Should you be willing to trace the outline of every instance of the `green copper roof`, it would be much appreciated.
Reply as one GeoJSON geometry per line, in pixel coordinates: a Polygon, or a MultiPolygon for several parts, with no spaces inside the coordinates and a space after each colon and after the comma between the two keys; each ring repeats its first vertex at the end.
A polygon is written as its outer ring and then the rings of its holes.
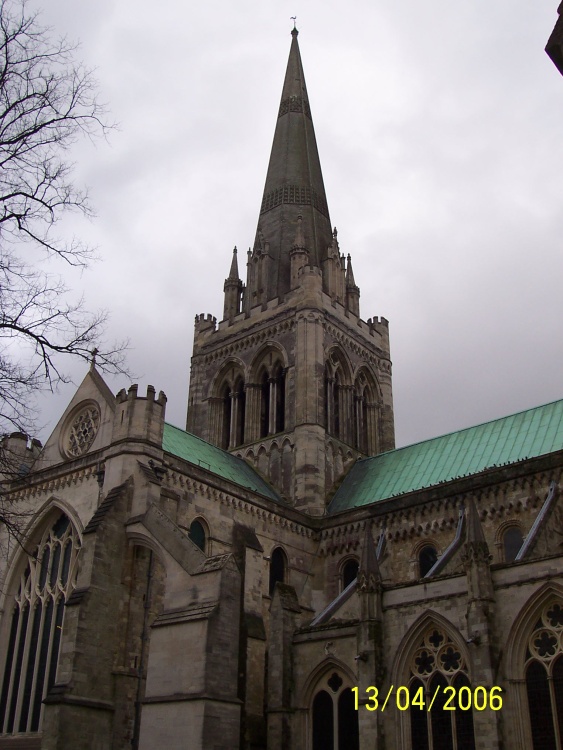
{"type": "Polygon", "coordinates": [[[280,498],[272,488],[243,460],[191,434],[169,424],[165,423],[164,427],[163,444],[164,451],[172,454],[195,465],[203,468],[244,488],[257,492],[271,499],[279,502],[280,498]]]}
{"type": "Polygon", "coordinates": [[[332,513],[363,506],[398,495],[430,487],[441,483],[527,458],[536,457],[563,449],[563,400],[385,453],[378,456],[357,461],[337,491],[327,511],[332,513]]]}

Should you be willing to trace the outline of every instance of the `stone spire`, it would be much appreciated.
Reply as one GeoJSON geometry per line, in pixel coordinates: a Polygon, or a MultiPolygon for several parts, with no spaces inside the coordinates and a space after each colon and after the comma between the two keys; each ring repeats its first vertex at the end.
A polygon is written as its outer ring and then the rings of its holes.
{"type": "Polygon", "coordinates": [[[346,308],[355,315],[359,317],[360,313],[359,304],[360,291],[358,286],[356,285],[353,272],[350,253],[347,257],[346,284],[346,308]]]}
{"type": "Polygon", "coordinates": [[[229,274],[228,279],[233,280],[240,281],[239,276],[237,256],[237,247],[235,246],[233,250],[233,255],[229,274]]]}
{"type": "Polygon", "coordinates": [[[259,256],[264,253],[264,245],[268,245],[268,282],[261,288],[267,288],[267,298],[271,299],[286,293],[291,287],[291,270],[290,255],[298,229],[298,216],[302,217],[303,244],[308,248],[310,265],[320,267],[333,238],[317,146],[297,38],[298,30],[293,28],[291,47],[267,174],[253,254],[256,263],[260,262],[259,256]]]}
{"type": "Polygon", "coordinates": [[[235,245],[233,251],[233,255],[229,275],[225,281],[224,286],[224,311],[223,318],[227,320],[232,320],[240,311],[241,298],[243,290],[243,285],[239,275],[237,257],[237,249],[235,245]]]}

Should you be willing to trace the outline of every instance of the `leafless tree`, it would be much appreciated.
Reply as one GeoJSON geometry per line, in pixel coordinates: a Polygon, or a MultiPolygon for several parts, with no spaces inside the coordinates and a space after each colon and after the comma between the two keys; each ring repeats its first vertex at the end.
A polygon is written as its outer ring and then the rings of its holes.
{"type": "MultiPolygon", "coordinates": [[[[91,250],[79,241],[62,239],[56,230],[61,217],[70,210],[91,216],[87,193],[74,185],[69,157],[71,146],[82,136],[93,138],[104,137],[113,125],[107,123],[105,108],[98,102],[96,83],[91,71],[76,61],[76,47],[64,38],[57,39],[51,29],[45,28],[36,14],[30,13],[24,0],[0,0],[0,434],[15,431],[28,432],[33,425],[33,394],[65,379],[64,354],[90,360],[95,349],[97,365],[106,372],[123,372],[123,344],[105,348],[102,341],[106,313],[88,313],[81,301],[69,301],[64,283],[52,270],[62,260],[72,266],[84,267],[92,258],[91,250]]],[[[21,456],[11,454],[7,447],[9,440],[0,442],[0,479],[21,481],[22,470],[21,456]]],[[[23,520],[0,490],[0,521],[11,537],[20,540],[23,520]]]]}
{"type": "Polygon", "coordinates": [[[96,84],[93,73],[75,60],[76,47],[63,38],[55,41],[52,31],[42,26],[37,15],[28,13],[25,0],[0,0],[0,431],[29,429],[33,414],[30,408],[30,397],[39,389],[65,379],[61,355],[73,355],[90,360],[92,349],[97,348],[97,365],[107,371],[123,371],[123,345],[106,348],[100,343],[105,321],[105,313],[87,313],[82,302],[65,302],[65,288],[62,281],[44,267],[57,257],[74,266],[84,266],[91,258],[91,250],[79,241],[66,241],[57,236],[56,225],[67,210],[91,215],[87,194],[73,183],[69,149],[80,136],[97,137],[106,135],[109,128],[104,107],[98,102],[96,84]]]}

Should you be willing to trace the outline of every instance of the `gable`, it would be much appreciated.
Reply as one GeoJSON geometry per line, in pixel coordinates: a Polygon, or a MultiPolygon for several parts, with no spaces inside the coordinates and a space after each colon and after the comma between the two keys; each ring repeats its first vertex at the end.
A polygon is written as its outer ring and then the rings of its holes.
{"type": "Polygon", "coordinates": [[[111,443],[115,408],[115,398],[107,385],[95,368],[91,367],[84,378],[47,441],[33,468],[38,470],[101,448],[111,443]]]}

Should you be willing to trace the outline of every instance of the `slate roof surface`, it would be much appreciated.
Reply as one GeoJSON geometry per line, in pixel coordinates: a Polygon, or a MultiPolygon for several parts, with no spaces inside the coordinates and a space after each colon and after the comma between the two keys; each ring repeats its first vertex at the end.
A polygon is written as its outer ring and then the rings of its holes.
{"type": "Polygon", "coordinates": [[[259,493],[277,502],[282,502],[280,497],[266,481],[248,464],[243,460],[185,431],[165,422],[164,428],[163,443],[163,450],[192,464],[203,468],[242,487],[259,493]]]}
{"type": "Polygon", "coordinates": [[[329,514],[370,504],[406,493],[434,486],[441,483],[528,458],[536,457],[563,449],[563,399],[549,404],[378,455],[357,461],[338,489],[328,508],[329,514]]]}

